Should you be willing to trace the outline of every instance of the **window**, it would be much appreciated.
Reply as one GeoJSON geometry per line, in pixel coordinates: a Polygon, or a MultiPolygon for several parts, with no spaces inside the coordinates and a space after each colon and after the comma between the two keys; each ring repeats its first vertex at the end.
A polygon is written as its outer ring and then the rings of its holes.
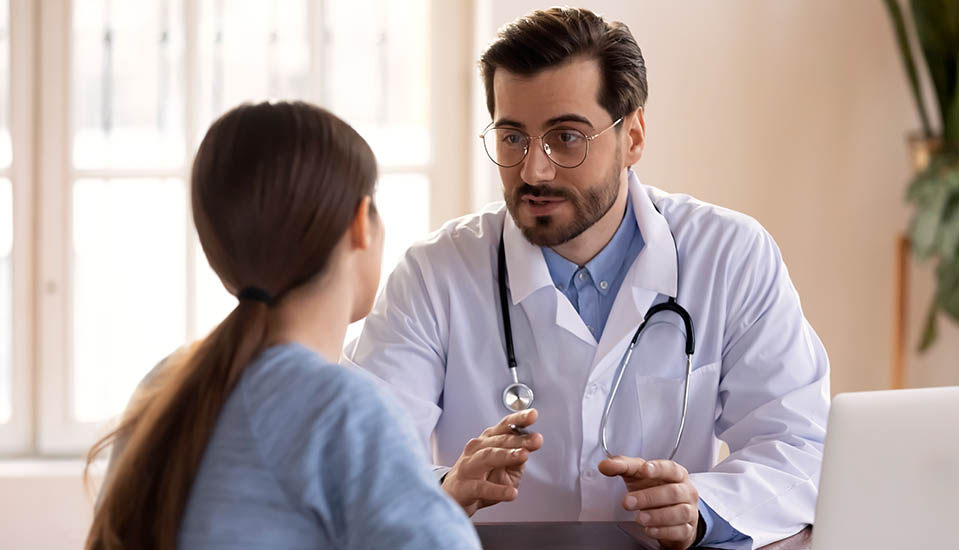
{"type": "Polygon", "coordinates": [[[31,327],[33,318],[30,300],[32,226],[30,184],[33,134],[31,117],[34,104],[32,90],[34,64],[31,58],[32,22],[31,6],[29,0],[0,0],[0,453],[22,453],[31,441],[31,419],[30,376],[28,358],[32,343],[31,327]]]}
{"type": "Polygon", "coordinates": [[[13,194],[9,171],[12,160],[12,145],[9,125],[10,69],[10,50],[9,1],[3,0],[0,3],[0,424],[8,423],[12,417],[13,346],[12,302],[13,292],[13,194]]]}
{"type": "MultiPolygon", "coordinates": [[[[462,150],[470,145],[465,80],[447,85],[433,72],[455,63],[465,70],[470,66],[448,52],[466,52],[465,33],[447,29],[450,15],[465,22],[464,8],[423,0],[77,0],[39,4],[35,9],[42,29],[39,116],[43,136],[37,156],[44,159],[37,182],[37,341],[37,449],[38,453],[73,454],[84,450],[125,405],[137,383],[152,366],[183,343],[204,336],[236,305],[209,267],[199,245],[189,212],[189,170],[193,153],[211,121],[239,102],[269,99],[304,99],[329,108],[355,127],[370,142],[381,167],[376,201],[387,230],[383,266],[385,276],[409,245],[447,218],[463,213],[468,195],[462,150]],[[438,106],[456,108],[458,115],[437,116],[438,106]],[[443,13],[444,31],[436,32],[436,11],[443,13]],[[450,191],[448,182],[459,180],[463,191],[450,191]],[[456,100],[442,87],[455,86],[456,100]]],[[[9,244],[22,242],[6,224],[12,199],[0,136],[0,263],[0,325],[0,353],[10,347],[9,326],[9,244]]],[[[10,405],[12,361],[0,358],[0,417],[10,405]]]]}

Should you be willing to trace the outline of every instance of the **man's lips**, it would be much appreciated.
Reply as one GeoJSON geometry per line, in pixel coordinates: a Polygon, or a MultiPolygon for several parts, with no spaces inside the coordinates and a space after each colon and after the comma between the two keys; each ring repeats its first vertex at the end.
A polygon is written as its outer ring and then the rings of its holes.
{"type": "Polygon", "coordinates": [[[564,203],[566,202],[566,198],[553,196],[537,196],[526,194],[521,195],[522,203],[526,208],[529,214],[533,216],[545,216],[551,214],[564,203]]]}
{"type": "Polygon", "coordinates": [[[545,204],[565,201],[566,199],[562,197],[554,196],[537,196],[525,194],[520,197],[525,202],[536,204],[545,204]]]}

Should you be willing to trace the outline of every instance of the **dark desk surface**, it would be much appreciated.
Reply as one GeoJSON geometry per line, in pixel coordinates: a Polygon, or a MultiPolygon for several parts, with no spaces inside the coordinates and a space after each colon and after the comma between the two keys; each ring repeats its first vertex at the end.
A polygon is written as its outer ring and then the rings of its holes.
{"type": "MultiPolygon", "coordinates": [[[[644,534],[641,527],[632,522],[545,522],[541,523],[477,523],[476,528],[485,550],[526,549],[576,550],[594,548],[602,548],[608,550],[659,550],[658,543],[644,534]]],[[[762,547],[766,550],[810,550],[812,527],[808,527],[790,538],[762,547]]]]}

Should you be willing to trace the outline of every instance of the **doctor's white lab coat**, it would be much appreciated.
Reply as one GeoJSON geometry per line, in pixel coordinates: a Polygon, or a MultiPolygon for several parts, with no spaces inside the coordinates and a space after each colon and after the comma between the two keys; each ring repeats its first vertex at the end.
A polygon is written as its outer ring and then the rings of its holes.
{"type": "MultiPolygon", "coordinates": [[[[451,221],[425,241],[413,246],[391,275],[359,338],[345,348],[344,362],[364,368],[386,382],[411,415],[424,445],[430,448],[436,465],[452,466],[468,440],[507,415],[501,395],[511,379],[507,366],[497,284],[497,245],[504,231],[510,307],[519,378],[534,389],[539,418],[533,429],[545,437],[542,448],[530,456],[517,499],[478,511],[474,521],[632,521],[635,515],[622,509],[624,483],[596,471],[604,455],[599,441],[601,416],[617,365],[648,308],[672,295],[692,316],[696,343],[685,432],[675,460],[688,469],[702,499],[737,530],[752,537],[755,548],[790,535],[813,521],[829,401],[829,366],[824,347],[806,319],[775,242],[755,220],[738,213],[644,185],[630,172],[630,197],[645,246],[625,276],[600,341],[596,341],[570,302],[553,284],[540,248],[526,241],[501,202],[482,212],[451,221]],[[721,440],[729,445],[731,456],[716,465],[721,440]]],[[[685,370],[684,331],[678,315],[659,312],[639,340],[616,397],[607,430],[611,452],[650,459],[669,457],[679,428],[685,370]]]]}

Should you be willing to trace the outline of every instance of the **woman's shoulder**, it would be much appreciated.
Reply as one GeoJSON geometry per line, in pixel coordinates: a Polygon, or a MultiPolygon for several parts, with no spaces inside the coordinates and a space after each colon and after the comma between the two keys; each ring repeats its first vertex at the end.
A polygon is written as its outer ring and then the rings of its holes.
{"type": "Polygon", "coordinates": [[[306,486],[317,480],[316,460],[321,460],[335,471],[354,458],[349,453],[371,447],[392,449],[383,456],[395,455],[398,447],[407,448],[409,454],[425,464],[426,460],[417,447],[410,427],[383,388],[378,387],[369,374],[334,363],[298,344],[285,344],[267,349],[248,367],[237,389],[232,411],[244,418],[266,464],[283,473],[278,477],[296,479],[287,486],[306,486]],[[344,446],[336,443],[349,440],[349,445],[344,446]]]}

